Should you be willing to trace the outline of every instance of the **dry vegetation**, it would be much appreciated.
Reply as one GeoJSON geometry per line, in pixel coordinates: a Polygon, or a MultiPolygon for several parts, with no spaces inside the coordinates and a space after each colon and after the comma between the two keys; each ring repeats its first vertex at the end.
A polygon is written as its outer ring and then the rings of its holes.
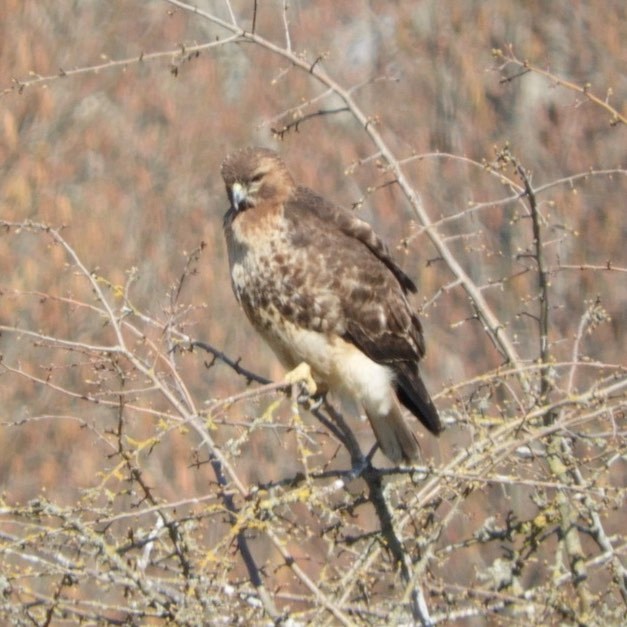
{"type": "Polygon", "coordinates": [[[627,194],[627,10],[624,2],[346,1],[240,1],[197,0],[198,10],[178,1],[41,2],[5,0],[0,8],[0,477],[0,623],[25,625],[98,624],[531,624],[624,625],[627,602],[625,495],[627,272],[625,201],[627,194]],[[379,453],[367,458],[373,435],[353,414],[325,405],[314,416],[291,400],[274,359],[249,328],[230,293],[220,223],[226,204],[218,167],[227,150],[253,143],[277,147],[299,179],[375,223],[419,285],[429,351],[423,369],[448,428],[439,441],[420,433],[424,464],[393,468],[379,453]]]}

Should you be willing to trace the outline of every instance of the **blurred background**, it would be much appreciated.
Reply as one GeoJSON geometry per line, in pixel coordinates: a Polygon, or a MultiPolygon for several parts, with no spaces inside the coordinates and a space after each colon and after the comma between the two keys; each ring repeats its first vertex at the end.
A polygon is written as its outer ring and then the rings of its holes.
{"type": "MultiPolygon", "coordinates": [[[[280,150],[297,180],[345,206],[355,206],[393,248],[409,237],[409,243],[396,251],[404,268],[420,286],[417,306],[430,302],[424,313],[429,353],[423,369],[432,390],[483,372],[501,360],[475,325],[454,326],[473,314],[461,289],[432,298],[450,279],[405,201],[372,158],[374,147],[349,113],[316,116],[278,138],[273,133],[304,114],[341,107],[332,97],[304,106],[323,90],[282,58],[249,43],[218,47],[186,62],[176,54],[152,61],[136,61],[141,56],[226,37],[224,29],[165,2],[47,3],[5,0],[0,9],[0,64],[3,87],[0,133],[0,218],[12,221],[32,220],[65,227],[64,234],[87,266],[118,285],[132,267],[139,273],[132,294],[135,305],[158,318],[191,250],[206,242],[198,270],[183,297],[195,307],[192,332],[266,377],[278,378],[282,371],[271,354],[252,332],[231,295],[220,222],[227,205],[218,166],[227,152],[252,143],[280,150]],[[129,58],[127,65],[45,81],[19,91],[11,82],[46,76],[129,58]]],[[[443,225],[471,277],[480,283],[508,276],[526,265],[511,258],[524,243],[511,226],[519,207],[497,203],[512,191],[465,159],[489,163],[507,142],[537,187],[579,173],[624,167],[627,153],[624,128],[609,126],[609,116],[579,96],[533,73],[504,84],[491,50],[511,45],[516,55],[590,89],[615,104],[625,102],[627,18],[624,2],[548,2],[317,2],[291,1],[288,14],[292,48],[312,58],[321,56],[330,75],[353,94],[359,106],[374,120],[399,159],[425,154],[405,168],[433,221],[465,211],[474,203],[493,202],[491,207],[443,225]]],[[[557,186],[541,198],[550,221],[574,236],[551,232],[561,242],[549,252],[549,264],[625,265],[625,177],[592,177],[557,186]]],[[[595,338],[608,362],[623,363],[627,292],[623,277],[572,271],[560,277],[559,299],[552,312],[565,334],[585,309],[584,300],[600,296],[613,321],[595,338]]],[[[3,237],[0,248],[3,289],[66,293],[63,255],[28,237],[15,241],[3,237]]],[[[5,291],[0,312],[5,324],[45,326],[49,330],[77,329],[74,321],[32,302],[18,302],[5,291]]],[[[281,2],[260,2],[256,13],[256,32],[282,46],[285,42],[281,2]]],[[[492,300],[494,308],[510,325],[521,324],[515,301],[529,296],[534,284],[522,279],[492,300]]],[[[241,384],[221,367],[200,375],[214,397],[232,392],[241,384]]],[[[7,418],[26,409],[24,398],[6,382],[1,393],[7,418]]],[[[253,2],[231,3],[243,27],[252,28],[253,2]]],[[[13,340],[0,337],[4,359],[18,358],[13,340]]],[[[228,21],[228,10],[221,3],[198,3],[228,21]]],[[[535,347],[520,340],[522,356],[534,358],[535,347]]]]}
{"type": "MultiPolygon", "coordinates": [[[[166,2],[117,0],[42,3],[34,0],[2,0],[0,14],[0,221],[32,221],[58,227],[88,269],[113,286],[123,286],[135,272],[129,298],[137,309],[163,322],[173,314],[172,290],[184,272],[190,251],[205,245],[174,306],[182,329],[261,375],[278,381],[283,369],[246,322],[231,293],[221,225],[227,203],[218,167],[228,151],[251,144],[273,147],[281,153],[297,180],[372,222],[420,288],[415,302],[425,324],[428,352],[422,371],[445,417],[455,423],[457,399],[447,389],[497,368],[503,359],[474,318],[474,308],[430,243],[409,205],[379,159],[370,138],[336,98],[283,57],[252,43],[232,43],[188,55],[195,45],[229,37],[226,29],[166,2]]],[[[622,1],[459,1],[292,0],[285,16],[281,2],[240,0],[225,3],[196,0],[197,6],[229,22],[228,3],[242,26],[285,48],[287,19],[292,50],[310,60],[319,59],[330,76],[354,98],[394,152],[428,212],[468,274],[478,283],[524,359],[538,358],[537,322],[529,314],[538,305],[535,266],[524,254],[532,240],[531,225],[511,186],[490,168],[506,144],[537,187],[548,186],[538,197],[546,228],[546,262],[552,273],[551,344],[556,360],[568,360],[582,315],[599,298],[607,321],[590,337],[582,337],[581,353],[591,360],[624,367],[627,296],[625,273],[579,270],[579,266],[627,266],[625,217],[627,146],[625,126],[612,126],[610,113],[533,71],[504,82],[524,70],[493,55],[496,48],[588,89],[627,114],[627,5],[622,1]]],[[[24,502],[43,493],[66,504],[98,483],[109,448],[106,436],[118,420],[114,411],[81,404],[80,395],[90,384],[76,359],[41,350],[30,338],[4,332],[0,337],[0,488],[8,502],[24,502]],[[61,382],[78,395],[73,397],[15,374],[20,368],[43,381],[61,382]],[[84,424],[99,424],[100,438],[84,424]]],[[[78,341],[107,336],[101,321],[73,302],[88,302],[90,290],[62,249],[37,233],[6,231],[0,235],[0,324],[78,341]]],[[[158,454],[146,461],[147,472],[164,499],[197,495],[211,479],[210,469],[193,467],[194,452],[185,433],[171,433],[158,454]]],[[[246,382],[225,365],[204,366],[204,354],[181,356],[180,371],[199,403],[241,392],[246,382]]],[[[240,466],[250,479],[269,480],[281,477],[295,465],[271,436],[263,436],[240,466]]],[[[455,426],[437,443],[420,435],[427,461],[445,459],[469,440],[455,426]]],[[[137,433],[151,433],[153,419],[137,415],[137,433]]],[[[372,442],[367,426],[353,423],[365,448],[372,442]]],[[[231,419],[260,411],[255,404],[229,412],[231,419]]]]}

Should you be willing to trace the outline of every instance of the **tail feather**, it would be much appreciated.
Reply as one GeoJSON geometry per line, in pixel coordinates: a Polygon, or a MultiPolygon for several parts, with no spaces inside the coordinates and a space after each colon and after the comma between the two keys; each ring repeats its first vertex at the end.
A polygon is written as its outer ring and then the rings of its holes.
{"type": "Polygon", "coordinates": [[[407,366],[402,366],[397,373],[396,382],[397,387],[396,391],[398,398],[405,407],[420,420],[420,421],[432,434],[437,435],[444,429],[440,419],[439,415],[421,378],[417,367],[413,370],[407,366]]]}
{"type": "Polygon", "coordinates": [[[384,454],[393,462],[411,462],[419,457],[419,447],[416,438],[404,419],[401,408],[395,399],[390,410],[386,415],[381,415],[373,411],[365,411],[380,447],[384,454]]]}

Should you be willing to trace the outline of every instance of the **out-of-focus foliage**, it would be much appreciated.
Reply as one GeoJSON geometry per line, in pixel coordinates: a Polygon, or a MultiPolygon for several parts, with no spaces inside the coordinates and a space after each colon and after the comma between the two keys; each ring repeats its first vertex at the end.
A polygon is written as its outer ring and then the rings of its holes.
{"type": "Polygon", "coordinates": [[[48,2],[5,0],[0,8],[0,549],[0,622],[55,624],[65,621],[200,624],[213,621],[382,624],[411,621],[471,624],[620,624],[627,602],[624,531],[627,292],[625,202],[627,191],[627,78],[625,2],[361,1],[271,2],[198,0],[198,13],[174,1],[48,2]],[[371,462],[359,457],[373,444],[370,430],[347,411],[332,437],[333,412],[323,410],[322,423],[272,387],[249,386],[251,373],[279,381],[277,362],[248,326],[231,295],[220,223],[227,204],[218,169],[226,152],[250,143],[278,148],[298,180],[371,220],[420,287],[416,305],[425,323],[429,351],[422,369],[449,428],[438,441],[419,433],[425,464],[415,469],[391,468],[378,452],[371,462]],[[190,339],[209,343],[215,354],[188,350],[190,339]]]}

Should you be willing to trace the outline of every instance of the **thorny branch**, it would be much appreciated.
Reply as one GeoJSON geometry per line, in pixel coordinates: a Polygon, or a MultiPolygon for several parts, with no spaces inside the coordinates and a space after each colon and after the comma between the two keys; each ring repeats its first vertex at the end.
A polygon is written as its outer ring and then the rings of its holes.
{"type": "Polygon", "coordinates": [[[587,84],[582,86],[570,81],[559,77],[554,73],[523,60],[518,59],[514,53],[512,46],[509,46],[504,53],[502,49],[493,49],[493,57],[504,62],[504,67],[510,64],[522,69],[516,75],[507,77],[501,80],[508,82],[521,77],[530,72],[537,74],[546,78],[554,84],[565,88],[584,96],[596,105],[602,108],[610,114],[610,124],[613,126],[619,124],[627,124],[627,118],[615,107],[608,102],[612,92],[608,92],[608,95],[605,100],[597,96],[591,91],[591,85],[587,84]]]}

